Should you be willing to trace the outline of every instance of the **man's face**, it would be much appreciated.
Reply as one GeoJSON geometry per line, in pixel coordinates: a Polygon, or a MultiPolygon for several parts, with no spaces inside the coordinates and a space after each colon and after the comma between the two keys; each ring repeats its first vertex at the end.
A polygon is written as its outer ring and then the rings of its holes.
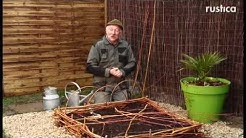
{"type": "Polygon", "coordinates": [[[113,43],[117,42],[119,38],[121,33],[121,29],[116,25],[108,25],[106,28],[106,34],[109,41],[113,43]]]}

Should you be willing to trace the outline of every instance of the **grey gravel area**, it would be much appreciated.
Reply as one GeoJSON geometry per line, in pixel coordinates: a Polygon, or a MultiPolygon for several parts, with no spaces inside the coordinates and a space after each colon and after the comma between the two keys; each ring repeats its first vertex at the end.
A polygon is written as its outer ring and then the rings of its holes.
{"type": "MultiPolygon", "coordinates": [[[[217,121],[217,122],[210,124],[203,124],[200,130],[202,132],[209,136],[209,137],[214,138],[243,138],[243,134],[244,132],[242,128],[229,127],[230,122],[217,121]]],[[[182,117],[186,119],[188,118],[187,111],[182,109],[183,108],[172,105],[164,103],[159,103],[159,107],[160,106],[167,109],[172,112],[173,112],[182,117]]]]}
{"type": "Polygon", "coordinates": [[[69,135],[66,131],[64,127],[56,127],[53,122],[54,120],[52,116],[54,112],[52,111],[42,111],[40,112],[33,112],[8,116],[3,117],[3,127],[6,134],[7,135],[14,138],[76,138],[73,136],[69,135]]]}
{"type": "MultiPolygon", "coordinates": [[[[11,137],[16,138],[76,138],[73,136],[68,134],[64,127],[56,127],[53,122],[54,120],[52,116],[54,112],[52,111],[42,111],[40,112],[33,112],[8,116],[4,116],[3,119],[3,126],[5,133],[11,137]]],[[[226,122],[219,121],[212,124],[206,124],[202,125],[201,131],[203,132],[212,138],[242,138],[243,136],[243,129],[241,128],[237,128],[229,127],[226,122]]],[[[180,107],[179,107],[172,105],[163,103],[159,103],[159,107],[160,106],[167,109],[168,111],[176,113],[179,116],[183,118],[187,118],[187,112],[180,107]]]]}

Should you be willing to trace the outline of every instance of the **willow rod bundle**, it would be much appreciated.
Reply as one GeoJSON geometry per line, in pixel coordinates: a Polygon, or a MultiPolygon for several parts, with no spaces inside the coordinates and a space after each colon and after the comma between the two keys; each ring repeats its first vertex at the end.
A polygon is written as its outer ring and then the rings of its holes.
{"type": "Polygon", "coordinates": [[[154,2],[154,9],[153,7],[154,11],[154,16],[152,28],[151,36],[149,50],[148,56],[147,65],[145,73],[144,81],[143,85],[143,89],[142,96],[144,97],[146,95],[145,92],[145,88],[147,76],[149,64],[150,57],[151,53],[153,40],[154,36],[153,37],[155,29],[155,25],[156,11],[156,0],[154,2]]]}
{"type": "MultiPolygon", "coordinates": [[[[142,36],[140,49],[138,58],[137,67],[137,68],[134,80],[133,88],[134,90],[137,81],[140,68],[141,59],[142,55],[143,48],[143,44],[146,32],[147,29],[146,29],[148,18],[149,12],[147,9],[146,13],[148,14],[145,14],[144,23],[143,30],[144,28],[142,36]]],[[[143,91],[141,92],[143,93],[143,91]]],[[[143,96],[143,94],[141,95],[143,96]]]]}

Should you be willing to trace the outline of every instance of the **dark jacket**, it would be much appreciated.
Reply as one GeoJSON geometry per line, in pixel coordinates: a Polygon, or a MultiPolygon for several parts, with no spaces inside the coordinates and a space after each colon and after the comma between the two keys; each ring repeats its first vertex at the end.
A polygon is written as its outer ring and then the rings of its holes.
{"type": "Polygon", "coordinates": [[[136,65],[136,61],[134,56],[130,45],[125,40],[121,39],[119,40],[118,45],[115,46],[110,43],[109,42],[106,38],[106,36],[104,36],[104,37],[91,47],[87,60],[87,66],[86,70],[94,75],[94,85],[101,87],[107,85],[114,85],[123,80],[129,74],[134,70],[136,65]],[[109,70],[113,67],[117,67],[121,70],[123,74],[123,78],[118,78],[111,75],[110,76],[109,70]]]}

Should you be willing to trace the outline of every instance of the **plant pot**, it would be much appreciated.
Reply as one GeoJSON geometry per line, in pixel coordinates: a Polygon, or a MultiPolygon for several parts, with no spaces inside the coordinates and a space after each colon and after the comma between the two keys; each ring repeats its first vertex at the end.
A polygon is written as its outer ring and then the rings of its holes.
{"type": "Polygon", "coordinates": [[[189,118],[198,122],[205,123],[211,123],[215,121],[218,121],[223,108],[224,102],[227,94],[229,90],[229,87],[231,82],[228,80],[220,78],[215,78],[217,79],[225,83],[226,83],[226,85],[218,86],[198,86],[186,83],[195,79],[194,77],[187,77],[180,80],[181,86],[181,88],[184,93],[185,103],[188,114],[188,118],[189,118]]]}

